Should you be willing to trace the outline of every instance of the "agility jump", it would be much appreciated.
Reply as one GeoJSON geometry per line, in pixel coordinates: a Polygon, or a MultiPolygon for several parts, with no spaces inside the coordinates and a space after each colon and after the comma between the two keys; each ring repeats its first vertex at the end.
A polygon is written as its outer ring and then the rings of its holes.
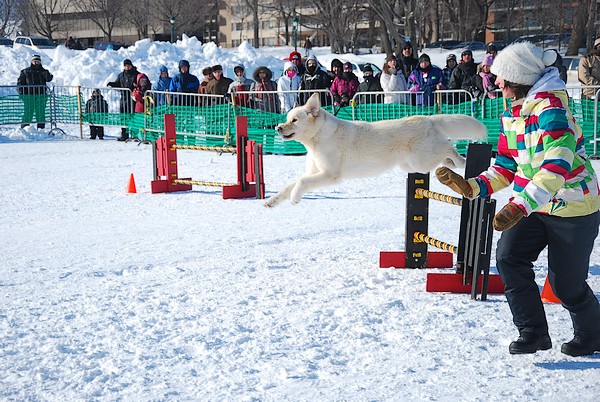
{"type": "Polygon", "coordinates": [[[222,187],[223,199],[240,198],[248,198],[255,197],[259,199],[264,199],[265,189],[263,172],[262,145],[252,141],[248,141],[248,122],[245,116],[236,117],[236,147],[216,146],[200,146],[180,145],[176,144],[176,136],[175,117],[172,113],[164,115],[165,135],[157,140],[153,148],[154,164],[154,179],[151,183],[151,193],[157,193],[187,191],[191,190],[193,185],[202,186],[222,187]],[[237,184],[213,181],[195,180],[189,178],[179,178],[177,168],[177,149],[184,150],[195,150],[212,151],[222,153],[237,153],[237,184]]]}
{"type": "MultiPolygon", "coordinates": [[[[429,174],[409,174],[407,182],[407,194],[405,252],[380,252],[380,268],[453,268],[453,255],[457,255],[456,274],[427,274],[427,292],[440,292],[471,293],[471,299],[477,299],[477,292],[481,293],[481,300],[487,300],[487,293],[503,293],[504,287],[499,275],[489,275],[493,231],[492,222],[495,211],[495,201],[489,198],[470,200],[463,199],[435,192],[429,190],[429,174]],[[428,235],[428,215],[429,199],[461,207],[461,216],[458,247],[428,235]],[[443,252],[428,252],[428,245],[443,250],[443,252]]],[[[477,175],[488,167],[491,159],[491,144],[471,144],[468,149],[465,176],[472,177],[477,175]]]]}

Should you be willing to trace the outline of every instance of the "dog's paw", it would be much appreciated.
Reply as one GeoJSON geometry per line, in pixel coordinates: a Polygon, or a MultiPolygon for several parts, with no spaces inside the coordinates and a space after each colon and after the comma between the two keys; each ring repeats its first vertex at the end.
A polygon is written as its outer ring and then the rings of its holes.
{"type": "Polygon", "coordinates": [[[265,201],[264,206],[269,208],[274,207],[280,202],[278,197],[274,196],[272,196],[265,201]]]}

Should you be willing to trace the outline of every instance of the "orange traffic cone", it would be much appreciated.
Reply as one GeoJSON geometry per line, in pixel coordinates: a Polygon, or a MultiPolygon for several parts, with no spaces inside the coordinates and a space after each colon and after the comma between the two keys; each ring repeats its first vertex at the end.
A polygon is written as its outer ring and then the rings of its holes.
{"type": "Polygon", "coordinates": [[[131,172],[129,182],[127,189],[127,193],[137,193],[136,188],[133,172],[132,174],[131,172]]]}
{"type": "Polygon", "coordinates": [[[546,277],[545,283],[542,290],[541,295],[541,300],[546,303],[562,303],[554,293],[548,280],[548,277],[546,277]]]}

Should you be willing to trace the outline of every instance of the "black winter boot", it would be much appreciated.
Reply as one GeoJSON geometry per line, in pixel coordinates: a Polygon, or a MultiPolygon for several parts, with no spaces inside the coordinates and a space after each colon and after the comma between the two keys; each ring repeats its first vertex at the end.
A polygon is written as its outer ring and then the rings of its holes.
{"type": "Polygon", "coordinates": [[[125,128],[122,128],[121,135],[121,137],[116,140],[118,141],[127,141],[129,138],[129,136],[125,128]]]}
{"type": "Polygon", "coordinates": [[[576,357],[581,356],[591,355],[596,352],[600,352],[600,334],[596,336],[586,336],[575,334],[574,338],[570,341],[566,343],[562,344],[561,351],[564,354],[576,357]]]}
{"type": "Polygon", "coordinates": [[[536,352],[539,350],[549,350],[552,346],[551,340],[548,334],[536,334],[532,332],[522,332],[517,340],[512,342],[509,346],[509,354],[531,354],[536,352]]]}

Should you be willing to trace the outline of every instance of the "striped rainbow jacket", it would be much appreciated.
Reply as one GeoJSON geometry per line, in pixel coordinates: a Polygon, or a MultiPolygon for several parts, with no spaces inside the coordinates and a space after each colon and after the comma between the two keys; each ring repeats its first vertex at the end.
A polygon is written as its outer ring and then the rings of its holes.
{"type": "Polygon", "coordinates": [[[556,68],[551,68],[532,88],[524,99],[514,101],[501,117],[502,127],[498,143],[498,154],[494,165],[477,177],[468,180],[473,192],[473,197],[485,197],[508,186],[513,182],[513,194],[510,202],[520,207],[527,216],[534,212],[563,217],[585,216],[600,210],[600,201],[598,181],[584,148],[584,139],[581,128],[576,122],[568,106],[568,97],[561,80],[558,84],[554,79],[558,74],[556,68]]]}

